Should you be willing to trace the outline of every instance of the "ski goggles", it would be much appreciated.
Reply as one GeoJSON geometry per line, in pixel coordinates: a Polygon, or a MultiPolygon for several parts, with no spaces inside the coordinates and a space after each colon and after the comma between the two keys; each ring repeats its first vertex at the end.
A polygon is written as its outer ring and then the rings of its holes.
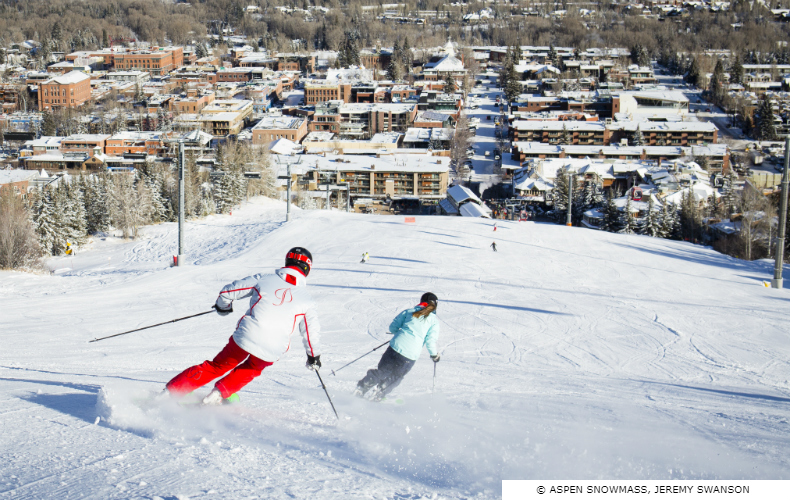
{"type": "Polygon", "coordinates": [[[312,264],[311,259],[306,256],[302,254],[297,254],[292,252],[287,254],[287,259],[292,259],[298,261],[305,262],[308,266],[312,267],[312,264]]]}

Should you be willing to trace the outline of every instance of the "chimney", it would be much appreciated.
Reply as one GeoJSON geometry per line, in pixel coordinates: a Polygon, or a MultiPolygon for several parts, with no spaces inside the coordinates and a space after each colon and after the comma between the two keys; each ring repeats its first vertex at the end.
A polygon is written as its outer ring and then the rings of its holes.
{"type": "Polygon", "coordinates": [[[371,164],[371,170],[375,170],[375,165],[373,164],[371,164]]]}

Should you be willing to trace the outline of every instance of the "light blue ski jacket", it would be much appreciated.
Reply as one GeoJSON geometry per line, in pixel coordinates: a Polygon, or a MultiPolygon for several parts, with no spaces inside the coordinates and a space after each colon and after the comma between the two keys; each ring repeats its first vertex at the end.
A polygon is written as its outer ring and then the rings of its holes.
{"type": "Polygon", "coordinates": [[[436,314],[432,313],[423,318],[415,318],[411,314],[422,309],[422,306],[417,306],[401,312],[392,322],[388,329],[395,336],[390,342],[391,348],[408,359],[416,361],[420,356],[423,344],[427,349],[431,356],[438,354],[437,345],[439,333],[439,323],[436,314]]]}

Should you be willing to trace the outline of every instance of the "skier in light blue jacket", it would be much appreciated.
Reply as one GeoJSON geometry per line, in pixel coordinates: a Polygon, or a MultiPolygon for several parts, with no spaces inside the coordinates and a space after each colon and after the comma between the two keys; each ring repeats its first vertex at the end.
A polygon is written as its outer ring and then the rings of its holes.
{"type": "Polygon", "coordinates": [[[432,293],[428,292],[422,295],[420,302],[417,306],[403,311],[392,321],[388,331],[395,336],[380,360],[376,369],[369,370],[364,378],[358,382],[355,395],[364,398],[367,392],[369,399],[380,400],[395,388],[415,364],[421,353],[423,345],[427,348],[429,354],[434,363],[440,360],[437,344],[439,333],[439,326],[436,310],[438,306],[438,298],[432,293]]]}

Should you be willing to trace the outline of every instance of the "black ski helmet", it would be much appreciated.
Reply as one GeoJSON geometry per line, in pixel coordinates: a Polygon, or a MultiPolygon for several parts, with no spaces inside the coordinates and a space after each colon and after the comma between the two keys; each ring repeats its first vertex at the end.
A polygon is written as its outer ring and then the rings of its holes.
{"type": "Polygon", "coordinates": [[[420,303],[424,303],[435,306],[434,307],[434,309],[438,309],[438,299],[436,295],[430,292],[426,292],[421,296],[420,303]]]}
{"type": "Polygon", "coordinates": [[[285,261],[285,266],[292,266],[298,268],[306,277],[309,273],[312,266],[312,255],[307,249],[300,247],[294,247],[288,251],[285,261]]]}

